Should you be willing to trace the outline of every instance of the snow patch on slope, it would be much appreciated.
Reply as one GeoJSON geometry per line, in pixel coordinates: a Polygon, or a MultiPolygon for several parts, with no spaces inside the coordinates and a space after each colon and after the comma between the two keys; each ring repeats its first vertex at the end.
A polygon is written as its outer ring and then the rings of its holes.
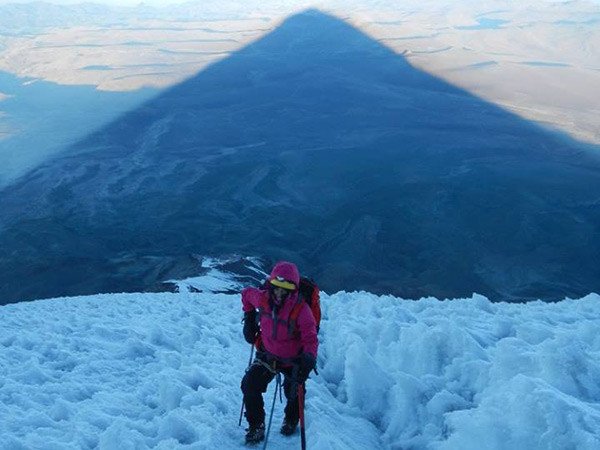
{"type": "MultiPolygon", "coordinates": [[[[390,448],[437,449],[526,449],[567,448],[591,449],[600,447],[600,351],[598,294],[557,303],[493,304],[481,296],[450,301],[431,299],[409,301],[367,293],[324,294],[319,371],[307,384],[307,432],[309,448],[321,450],[390,448]]],[[[181,293],[101,295],[13,304],[0,307],[4,323],[0,331],[0,448],[200,449],[242,448],[243,430],[237,426],[241,398],[239,386],[251,350],[242,338],[240,295],[181,293]]],[[[277,433],[284,406],[277,403],[269,449],[283,449],[298,445],[299,437],[284,438],[277,433]]],[[[273,385],[264,399],[271,406],[273,385]]]]}
{"type": "Polygon", "coordinates": [[[200,275],[181,280],[170,280],[166,282],[176,285],[178,292],[237,293],[246,286],[252,284],[259,285],[266,279],[267,274],[264,270],[265,264],[260,258],[254,257],[242,257],[235,255],[236,256],[212,257],[200,257],[201,261],[200,275]]]}

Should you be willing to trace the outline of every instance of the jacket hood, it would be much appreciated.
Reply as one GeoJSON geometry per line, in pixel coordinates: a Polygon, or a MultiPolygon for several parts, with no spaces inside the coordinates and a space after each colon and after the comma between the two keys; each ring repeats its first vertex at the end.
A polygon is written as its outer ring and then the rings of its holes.
{"type": "Polygon", "coordinates": [[[276,264],[272,270],[268,280],[271,280],[280,277],[287,281],[293,282],[297,289],[298,288],[300,280],[299,272],[297,266],[291,262],[281,261],[276,264]]]}

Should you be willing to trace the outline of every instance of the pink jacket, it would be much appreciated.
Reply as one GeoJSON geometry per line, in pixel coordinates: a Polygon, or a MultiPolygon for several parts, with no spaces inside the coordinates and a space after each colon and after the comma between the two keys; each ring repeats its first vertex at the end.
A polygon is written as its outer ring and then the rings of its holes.
{"type": "Polygon", "coordinates": [[[318,347],[317,333],[315,320],[309,306],[304,302],[297,319],[296,326],[299,333],[290,334],[288,328],[288,319],[298,297],[297,291],[290,295],[283,304],[274,321],[273,312],[269,303],[269,292],[265,290],[249,287],[242,290],[242,301],[244,313],[258,308],[260,315],[260,324],[262,341],[266,351],[282,359],[295,358],[304,352],[312,354],[316,359],[318,347]],[[273,328],[276,321],[276,329],[273,328]]]}

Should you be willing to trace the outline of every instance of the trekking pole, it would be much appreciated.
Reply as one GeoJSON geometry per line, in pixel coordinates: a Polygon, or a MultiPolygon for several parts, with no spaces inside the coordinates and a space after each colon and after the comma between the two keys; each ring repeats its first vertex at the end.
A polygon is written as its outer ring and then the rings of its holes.
{"type": "MultiPolygon", "coordinates": [[[[244,410],[244,401],[242,397],[242,402],[241,409],[240,413],[238,426],[241,426],[242,418],[244,410]]],[[[249,368],[252,363],[253,356],[254,352],[254,346],[255,345],[251,344],[251,351],[249,360],[247,368],[248,367],[249,368]]]]}
{"type": "Polygon", "coordinates": [[[301,436],[301,449],[306,450],[306,437],[305,429],[304,406],[305,406],[304,399],[304,386],[302,383],[298,383],[298,391],[299,413],[300,428],[301,436]]]}
{"type": "Polygon", "coordinates": [[[276,402],[278,389],[280,390],[281,388],[281,376],[280,372],[277,372],[276,377],[276,383],[272,406],[269,419],[268,427],[266,431],[265,439],[263,447],[263,450],[267,450],[266,449],[273,416],[274,408],[276,402]]]}

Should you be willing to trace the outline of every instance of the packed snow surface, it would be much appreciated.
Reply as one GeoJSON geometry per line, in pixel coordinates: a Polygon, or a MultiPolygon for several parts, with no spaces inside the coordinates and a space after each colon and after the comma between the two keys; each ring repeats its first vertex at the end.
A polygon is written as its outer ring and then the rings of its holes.
{"type": "MultiPolygon", "coordinates": [[[[550,303],[507,304],[490,302],[482,296],[443,302],[432,298],[411,301],[362,293],[340,293],[322,296],[324,316],[320,332],[319,373],[307,382],[307,436],[309,449],[600,449],[600,296],[593,294],[581,299],[550,303]]],[[[243,448],[244,429],[237,426],[241,403],[239,384],[251,351],[242,338],[240,296],[202,293],[102,295],[11,304],[0,308],[0,449],[56,449],[75,448],[124,449],[214,449],[243,448]]],[[[300,448],[299,435],[286,438],[277,434],[284,407],[278,400],[268,449],[300,448]]],[[[272,403],[273,383],[264,400],[268,408],[272,403]]]]}

